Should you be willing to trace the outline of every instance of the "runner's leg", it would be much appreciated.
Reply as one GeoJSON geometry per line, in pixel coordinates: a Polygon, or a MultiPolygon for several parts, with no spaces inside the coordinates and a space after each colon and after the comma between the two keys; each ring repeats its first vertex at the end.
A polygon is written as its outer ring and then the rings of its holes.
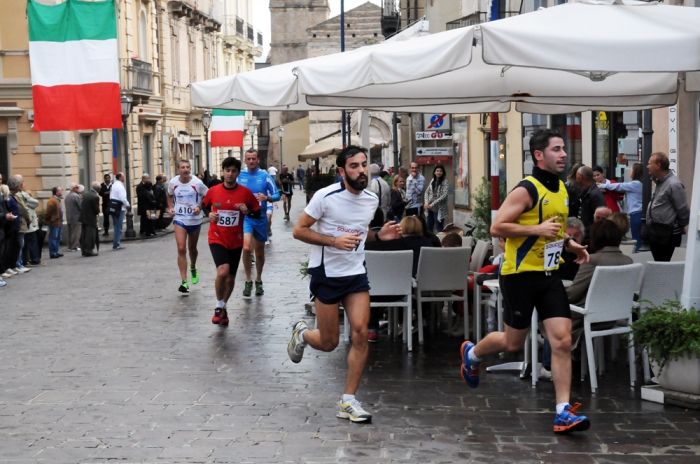
{"type": "Polygon", "coordinates": [[[196,269],[196,263],[198,255],[197,245],[201,229],[196,230],[198,231],[193,232],[188,235],[188,249],[191,263],[190,266],[192,269],[196,269]]]}
{"type": "Polygon", "coordinates": [[[487,355],[503,352],[511,352],[520,350],[523,346],[530,329],[515,329],[504,323],[505,332],[491,332],[478,343],[474,348],[474,355],[480,359],[487,355]]]}
{"type": "Polygon", "coordinates": [[[338,315],[339,303],[333,304],[325,304],[316,299],[315,302],[316,316],[318,328],[305,330],[303,333],[303,338],[305,343],[317,350],[328,352],[332,351],[337,347],[339,340],[339,324],[338,315]]]}
{"type": "Polygon", "coordinates": [[[183,228],[176,224],[175,223],[174,230],[176,240],[178,256],[177,261],[182,281],[187,281],[187,255],[186,253],[187,249],[186,245],[187,239],[187,231],[183,228]]]}
{"type": "Polygon", "coordinates": [[[347,314],[351,329],[352,345],[347,358],[348,368],[347,379],[344,394],[355,395],[361,379],[368,355],[368,336],[367,329],[370,312],[370,307],[369,292],[361,292],[347,295],[343,301],[343,305],[347,314]]]}
{"type": "MultiPolygon", "coordinates": [[[[229,264],[223,264],[217,267],[217,274],[215,280],[215,292],[217,301],[228,301],[225,297],[227,290],[227,282],[229,275],[229,264]]],[[[230,297],[230,292],[228,294],[230,297]]]]}
{"type": "Polygon", "coordinates": [[[570,398],[570,392],[572,371],[571,354],[571,320],[567,318],[559,317],[545,319],[543,322],[552,351],[552,379],[554,383],[556,395],[556,404],[568,403],[570,398]]]}
{"type": "Polygon", "coordinates": [[[265,261],[265,249],[264,247],[265,243],[257,240],[255,237],[251,237],[252,241],[252,246],[255,252],[256,266],[256,281],[262,281],[262,274],[265,261]]]}
{"type": "Polygon", "coordinates": [[[244,265],[244,269],[246,277],[246,282],[252,282],[252,266],[251,255],[254,250],[252,242],[254,240],[251,233],[244,233],[244,243],[242,256],[244,265]]]}

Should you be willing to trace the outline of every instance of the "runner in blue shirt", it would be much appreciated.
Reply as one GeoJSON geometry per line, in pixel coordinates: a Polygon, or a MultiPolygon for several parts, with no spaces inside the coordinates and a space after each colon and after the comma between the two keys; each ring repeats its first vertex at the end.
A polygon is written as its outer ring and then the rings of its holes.
{"type": "MultiPolygon", "coordinates": [[[[264,294],[262,282],[262,273],[265,259],[264,252],[264,247],[268,237],[268,222],[266,214],[257,219],[246,217],[244,221],[244,244],[242,257],[246,276],[246,280],[243,295],[247,297],[251,295],[253,285],[252,280],[252,252],[255,253],[256,274],[255,289],[255,295],[260,296],[264,294]]],[[[268,202],[280,201],[280,194],[274,181],[268,173],[259,168],[259,157],[256,149],[248,149],[245,154],[245,163],[248,170],[242,171],[238,179],[238,183],[250,189],[258,200],[262,211],[266,211],[268,202]]]]}

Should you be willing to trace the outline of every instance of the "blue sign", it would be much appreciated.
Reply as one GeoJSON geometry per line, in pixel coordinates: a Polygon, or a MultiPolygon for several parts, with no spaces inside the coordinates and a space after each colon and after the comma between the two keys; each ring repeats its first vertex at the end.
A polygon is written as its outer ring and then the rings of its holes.
{"type": "Polygon", "coordinates": [[[443,124],[445,115],[433,115],[430,120],[430,128],[435,129],[436,129],[440,128],[443,124]]]}

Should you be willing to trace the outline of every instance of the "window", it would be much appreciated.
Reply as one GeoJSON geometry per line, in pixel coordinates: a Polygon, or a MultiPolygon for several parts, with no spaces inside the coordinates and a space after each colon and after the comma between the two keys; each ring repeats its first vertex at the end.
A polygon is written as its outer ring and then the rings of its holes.
{"type": "Polygon", "coordinates": [[[624,140],[628,134],[627,128],[623,122],[623,114],[620,112],[608,112],[600,111],[595,113],[593,141],[594,143],[594,165],[600,165],[605,171],[606,178],[620,181],[624,180],[623,175],[623,171],[627,166],[627,159],[621,146],[624,146],[624,140]]]}
{"type": "Polygon", "coordinates": [[[179,35],[175,26],[173,29],[174,33],[172,39],[172,70],[173,86],[180,86],[180,46],[179,35]]]}
{"type": "Polygon", "coordinates": [[[197,174],[202,171],[201,166],[201,156],[202,140],[193,140],[193,156],[194,160],[192,168],[192,174],[197,174]]]}
{"type": "MultiPolygon", "coordinates": [[[[142,172],[151,174],[153,166],[152,151],[152,135],[150,134],[143,135],[142,152],[142,172]]],[[[152,178],[155,176],[151,176],[152,178]]]]}
{"type": "Polygon", "coordinates": [[[139,59],[143,61],[149,61],[148,48],[148,27],[146,13],[143,9],[139,14],[138,25],[138,37],[139,55],[139,59]]]}
{"type": "Polygon", "coordinates": [[[92,134],[80,134],[80,142],[78,146],[78,165],[79,183],[88,188],[91,182],[91,169],[90,169],[93,150],[92,143],[92,134]]]}
{"type": "Polygon", "coordinates": [[[454,157],[453,155],[454,170],[454,203],[465,208],[469,208],[469,184],[468,127],[468,118],[465,116],[455,116],[453,117],[454,157]]]}
{"type": "Polygon", "coordinates": [[[581,122],[581,113],[575,113],[573,114],[553,115],[551,119],[552,121],[552,128],[557,130],[562,134],[567,155],[566,168],[561,177],[565,180],[571,168],[574,164],[582,162],[582,145],[581,122]]]}

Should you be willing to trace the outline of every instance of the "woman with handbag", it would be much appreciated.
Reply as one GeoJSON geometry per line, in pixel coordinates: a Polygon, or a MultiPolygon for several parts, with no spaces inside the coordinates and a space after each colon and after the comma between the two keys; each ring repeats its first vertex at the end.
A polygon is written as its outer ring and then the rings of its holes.
{"type": "Polygon", "coordinates": [[[443,230],[444,220],[448,213],[447,197],[449,190],[449,184],[445,177],[446,171],[443,165],[437,164],[433,171],[433,178],[428,187],[425,194],[425,212],[427,220],[428,231],[432,233],[435,226],[437,234],[443,230]]]}

